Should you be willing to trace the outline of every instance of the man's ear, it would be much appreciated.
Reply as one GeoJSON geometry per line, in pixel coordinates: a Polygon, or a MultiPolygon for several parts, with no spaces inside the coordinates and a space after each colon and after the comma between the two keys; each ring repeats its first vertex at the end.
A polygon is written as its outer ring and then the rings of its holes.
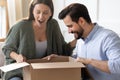
{"type": "Polygon", "coordinates": [[[78,22],[80,25],[84,25],[85,23],[85,21],[83,17],[80,17],[78,21],[78,22]]]}

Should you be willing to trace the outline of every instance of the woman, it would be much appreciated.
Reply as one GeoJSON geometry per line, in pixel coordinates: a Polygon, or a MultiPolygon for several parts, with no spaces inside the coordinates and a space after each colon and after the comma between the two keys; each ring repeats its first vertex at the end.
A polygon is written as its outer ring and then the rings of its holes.
{"type": "MultiPolygon", "coordinates": [[[[50,55],[54,54],[59,55],[70,56],[72,52],[73,46],[74,48],[75,43],[74,41],[68,44],[67,45],[60,31],[59,25],[55,19],[52,19],[54,10],[53,8],[53,4],[52,0],[33,0],[30,6],[29,15],[28,19],[24,20],[18,22],[14,25],[13,26],[9,32],[2,50],[6,56],[6,64],[10,64],[16,62],[22,62],[29,59],[43,58],[50,55]]],[[[3,75],[4,80],[23,80],[22,77],[22,69],[18,69],[4,74],[4,77],[3,75]]]]}

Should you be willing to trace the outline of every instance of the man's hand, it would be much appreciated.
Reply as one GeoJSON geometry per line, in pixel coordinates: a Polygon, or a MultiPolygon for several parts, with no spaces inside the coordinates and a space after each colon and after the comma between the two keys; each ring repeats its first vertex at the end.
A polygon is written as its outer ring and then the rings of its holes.
{"type": "Polygon", "coordinates": [[[90,64],[91,60],[92,59],[81,58],[83,57],[79,57],[75,60],[82,63],[86,65],[89,64],[90,64]]]}

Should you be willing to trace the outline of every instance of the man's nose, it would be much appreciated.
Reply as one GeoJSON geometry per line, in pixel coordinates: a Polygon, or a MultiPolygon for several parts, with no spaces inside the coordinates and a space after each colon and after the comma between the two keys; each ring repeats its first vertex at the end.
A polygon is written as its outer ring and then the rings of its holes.
{"type": "Polygon", "coordinates": [[[68,33],[71,33],[72,31],[69,27],[68,29],[68,33]]]}

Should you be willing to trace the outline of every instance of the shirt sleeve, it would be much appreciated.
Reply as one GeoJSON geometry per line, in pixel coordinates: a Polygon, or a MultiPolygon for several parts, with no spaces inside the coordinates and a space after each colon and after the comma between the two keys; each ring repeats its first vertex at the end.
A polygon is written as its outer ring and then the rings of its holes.
{"type": "Polygon", "coordinates": [[[118,35],[115,33],[110,34],[108,37],[107,37],[105,41],[107,41],[105,43],[107,47],[106,46],[106,51],[105,51],[108,58],[108,65],[109,69],[112,74],[119,74],[120,72],[120,39],[118,35]]]}

